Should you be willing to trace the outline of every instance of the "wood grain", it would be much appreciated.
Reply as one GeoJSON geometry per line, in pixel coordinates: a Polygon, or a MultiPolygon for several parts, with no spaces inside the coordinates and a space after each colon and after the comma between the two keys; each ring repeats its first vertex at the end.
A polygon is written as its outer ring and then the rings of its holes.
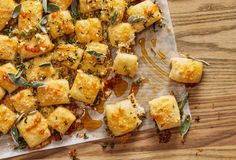
{"type": "Polygon", "coordinates": [[[103,151],[100,145],[101,141],[83,144],[30,154],[26,156],[21,156],[13,160],[28,159],[41,159],[45,160],[54,159],[69,159],[68,152],[70,148],[76,148],[80,159],[102,159],[106,160],[111,159],[140,159],[144,160],[157,159],[178,159],[185,160],[189,159],[193,160],[204,159],[236,159],[236,0],[169,0],[169,4],[174,27],[179,52],[191,55],[208,61],[211,65],[205,68],[204,72],[204,76],[201,83],[193,88],[188,88],[190,95],[190,104],[194,120],[200,118],[199,122],[194,121],[185,144],[182,144],[176,130],[174,130],[170,142],[166,144],[159,144],[155,130],[151,130],[136,134],[125,144],[116,144],[114,149],[103,151]]]}

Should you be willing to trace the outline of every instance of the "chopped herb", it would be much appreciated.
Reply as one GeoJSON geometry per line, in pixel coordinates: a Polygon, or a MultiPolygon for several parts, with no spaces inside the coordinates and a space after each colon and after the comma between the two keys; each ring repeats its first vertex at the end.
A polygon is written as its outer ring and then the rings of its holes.
{"type": "Polygon", "coordinates": [[[181,136],[182,138],[182,142],[184,142],[184,138],[188,131],[190,127],[191,121],[190,115],[187,115],[185,119],[182,123],[180,129],[181,136]]]}
{"type": "Polygon", "coordinates": [[[188,92],[187,92],[183,95],[184,96],[180,98],[182,99],[178,102],[178,106],[181,113],[182,113],[184,107],[188,100],[189,96],[188,92]]]}
{"type": "Polygon", "coordinates": [[[40,22],[38,26],[39,26],[39,28],[43,33],[47,33],[47,30],[46,25],[48,21],[48,16],[47,15],[43,17],[40,22]]]}
{"type": "Polygon", "coordinates": [[[3,31],[3,34],[8,35],[10,35],[13,30],[13,27],[11,25],[9,28],[5,28],[3,31]]]}
{"type": "Polygon", "coordinates": [[[78,9],[79,8],[78,5],[78,1],[77,0],[73,0],[71,6],[71,15],[74,20],[77,20],[78,19],[80,15],[78,9]]]}
{"type": "Polygon", "coordinates": [[[115,25],[118,17],[118,13],[119,12],[115,11],[110,15],[109,19],[112,25],[115,25]]]}
{"type": "Polygon", "coordinates": [[[76,42],[75,38],[73,37],[69,37],[64,40],[64,41],[69,44],[72,44],[76,42]]]}
{"type": "Polygon", "coordinates": [[[88,51],[86,52],[93,56],[97,58],[98,59],[107,57],[104,55],[104,54],[96,52],[97,51],[88,51]]]}
{"type": "Polygon", "coordinates": [[[22,4],[20,4],[16,6],[12,14],[12,18],[17,18],[20,12],[22,4]]]}
{"type": "Polygon", "coordinates": [[[142,16],[136,15],[132,15],[134,16],[130,16],[128,19],[128,22],[131,23],[145,22],[146,22],[146,18],[142,16]]]}
{"type": "Polygon", "coordinates": [[[50,13],[60,10],[60,7],[52,3],[49,3],[47,6],[47,13],[50,13]]]}
{"type": "Polygon", "coordinates": [[[21,76],[26,70],[24,67],[23,69],[19,70],[15,76],[15,79],[19,79],[21,76]]]}
{"type": "Polygon", "coordinates": [[[47,62],[40,64],[39,67],[47,67],[52,65],[51,62],[47,62]]]}

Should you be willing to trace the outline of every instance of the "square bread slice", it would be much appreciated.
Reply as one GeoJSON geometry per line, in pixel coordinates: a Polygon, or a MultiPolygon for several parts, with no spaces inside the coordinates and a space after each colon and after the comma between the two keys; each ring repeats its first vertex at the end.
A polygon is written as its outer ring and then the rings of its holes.
{"type": "Polygon", "coordinates": [[[0,106],[0,132],[4,133],[2,134],[7,134],[8,132],[11,128],[15,122],[17,117],[17,115],[6,106],[2,104],[0,106]]]}

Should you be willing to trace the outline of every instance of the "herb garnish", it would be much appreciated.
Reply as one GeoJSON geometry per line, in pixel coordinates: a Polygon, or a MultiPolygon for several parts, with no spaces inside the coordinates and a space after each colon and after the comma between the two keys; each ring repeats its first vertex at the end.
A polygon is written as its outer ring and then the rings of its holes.
{"type": "Polygon", "coordinates": [[[118,17],[118,13],[119,12],[115,11],[110,15],[109,19],[112,25],[115,25],[118,17]]]}
{"type": "Polygon", "coordinates": [[[47,30],[46,25],[48,21],[48,16],[46,16],[48,15],[44,16],[41,20],[39,24],[39,28],[43,33],[47,33],[47,30]]]}
{"type": "Polygon", "coordinates": [[[71,9],[71,15],[74,20],[77,20],[78,19],[80,15],[78,9],[79,8],[78,5],[78,1],[76,0],[72,0],[71,9]]]}
{"type": "Polygon", "coordinates": [[[51,62],[47,62],[40,64],[39,67],[47,67],[52,65],[51,62]]]}
{"type": "Polygon", "coordinates": [[[47,13],[50,13],[60,10],[60,7],[52,3],[49,3],[47,6],[47,13]]]}
{"type": "Polygon", "coordinates": [[[135,23],[142,22],[146,22],[146,18],[142,16],[137,15],[133,15],[129,17],[128,20],[129,23],[135,23]]]}
{"type": "Polygon", "coordinates": [[[103,58],[104,58],[106,57],[107,56],[101,53],[99,53],[95,51],[87,51],[87,53],[93,56],[98,59],[103,58]]]}
{"type": "Polygon", "coordinates": [[[178,103],[178,105],[180,112],[182,112],[184,107],[188,100],[189,96],[188,92],[186,92],[178,103]]]}
{"type": "Polygon", "coordinates": [[[16,6],[12,14],[12,18],[15,18],[13,19],[17,18],[20,12],[22,5],[23,4],[20,4],[16,6]]]}
{"type": "Polygon", "coordinates": [[[211,65],[207,62],[203,60],[195,58],[191,56],[187,55],[187,58],[197,61],[201,62],[206,65],[208,66],[211,65]]]}
{"type": "Polygon", "coordinates": [[[191,121],[190,115],[188,115],[184,118],[186,119],[182,122],[180,129],[181,136],[182,138],[182,142],[184,142],[184,138],[188,131],[190,127],[191,121]]]}
{"type": "Polygon", "coordinates": [[[161,20],[157,22],[152,25],[154,32],[157,32],[159,29],[164,27],[165,25],[163,22],[163,20],[161,20]]]}

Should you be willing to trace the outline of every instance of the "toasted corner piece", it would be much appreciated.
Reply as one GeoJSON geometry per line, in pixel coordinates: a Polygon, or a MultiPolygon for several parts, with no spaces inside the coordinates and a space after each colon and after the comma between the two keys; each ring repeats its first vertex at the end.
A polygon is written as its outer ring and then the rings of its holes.
{"type": "Polygon", "coordinates": [[[55,39],[64,35],[67,35],[73,33],[75,29],[72,18],[69,11],[68,10],[66,11],[57,11],[50,14],[49,15],[48,20],[48,24],[47,24],[49,28],[50,35],[51,35],[53,39],[55,39]]]}
{"type": "Polygon", "coordinates": [[[128,133],[133,131],[138,127],[140,126],[142,122],[141,118],[145,113],[144,109],[141,107],[139,105],[136,101],[133,95],[132,94],[129,98],[129,99],[118,102],[114,104],[110,104],[105,106],[105,114],[107,122],[106,122],[109,129],[115,137],[116,136],[120,136],[128,133]]]}
{"type": "Polygon", "coordinates": [[[89,18],[85,20],[80,20],[76,21],[75,29],[76,35],[78,42],[83,43],[88,43],[92,41],[96,41],[97,42],[102,41],[102,28],[101,21],[97,18],[89,18]]]}
{"type": "Polygon", "coordinates": [[[7,23],[8,25],[8,21],[12,18],[12,14],[17,4],[14,0],[8,0],[4,1],[2,0],[0,3],[0,31],[4,28],[7,23]]]}
{"type": "Polygon", "coordinates": [[[115,59],[114,58],[113,68],[114,72],[121,75],[127,76],[134,77],[138,69],[138,57],[135,55],[128,54],[124,53],[118,53],[115,59]]]}
{"type": "Polygon", "coordinates": [[[5,64],[1,66],[0,67],[0,86],[6,90],[9,92],[7,93],[10,93],[14,91],[19,87],[13,83],[10,79],[8,75],[8,73],[11,73],[16,74],[17,72],[17,70],[13,64],[9,63],[5,64]]]}
{"type": "Polygon", "coordinates": [[[68,44],[59,44],[55,49],[52,54],[52,60],[55,60],[61,62],[61,63],[69,68],[74,69],[76,70],[78,67],[80,63],[83,56],[83,54],[84,50],[74,45],[68,44]]]}
{"type": "Polygon", "coordinates": [[[4,35],[0,35],[0,59],[7,60],[14,60],[16,54],[18,43],[18,39],[16,37],[10,38],[9,37],[4,35]]]}
{"type": "Polygon", "coordinates": [[[119,48],[128,48],[136,42],[134,42],[135,36],[135,32],[131,24],[127,23],[121,23],[114,26],[110,26],[108,29],[109,38],[112,45],[113,46],[119,48]]]}
{"type": "Polygon", "coordinates": [[[179,110],[178,105],[174,96],[170,95],[166,95],[168,96],[162,96],[153,100],[149,101],[151,115],[155,121],[160,131],[167,129],[173,128],[175,127],[179,127],[181,123],[179,110]]]}
{"type": "Polygon", "coordinates": [[[104,21],[110,22],[111,25],[115,25],[116,24],[121,23],[124,16],[125,11],[127,6],[127,2],[124,0],[106,0],[104,3],[101,13],[101,20],[104,21]]]}
{"type": "Polygon", "coordinates": [[[32,148],[40,144],[46,140],[51,136],[50,130],[48,128],[47,120],[42,116],[40,112],[36,111],[38,112],[29,115],[21,120],[17,125],[17,127],[20,133],[23,137],[25,141],[26,141],[30,148],[32,148]]]}
{"type": "Polygon", "coordinates": [[[171,70],[169,76],[172,80],[183,83],[199,83],[201,79],[203,71],[203,66],[202,62],[196,61],[191,59],[183,58],[172,58],[171,61],[171,70]]]}
{"type": "Polygon", "coordinates": [[[18,52],[19,52],[22,59],[27,59],[41,55],[46,53],[52,50],[54,46],[50,39],[48,35],[40,34],[38,33],[34,35],[31,40],[25,42],[25,41],[20,43],[18,52]]]}
{"type": "Polygon", "coordinates": [[[53,105],[66,104],[70,103],[69,96],[69,84],[67,80],[63,79],[58,79],[60,80],[48,80],[44,82],[46,84],[37,88],[37,99],[39,103],[40,106],[46,106],[53,105]]]}
{"type": "Polygon", "coordinates": [[[72,87],[70,91],[71,97],[79,101],[83,102],[87,104],[93,104],[96,98],[98,93],[102,88],[102,84],[99,78],[95,76],[87,74],[80,70],[79,70],[77,74],[72,87]]]}
{"type": "Polygon", "coordinates": [[[26,1],[21,2],[22,5],[18,19],[18,27],[19,31],[28,33],[29,32],[33,30],[36,30],[41,19],[43,14],[43,9],[42,5],[40,1],[28,0],[26,1]]]}
{"type": "Polygon", "coordinates": [[[71,125],[76,119],[76,118],[72,112],[66,108],[61,106],[58,107],[51,113],[47,119],[48,125],[62,134],[66,134],[64,133],[69,129],[71,125]]]}
{"type": "Polygon", "coordinates": [[[137,5],[132,6],[127,9],[128,18],[128,22],[132,24],[136,32],[139,32],[143,30],[154,23],[162,20],[162,16],[157,5],[152,2],[152,0],[146,0],[142,2],[137,4],[137,5]]]}
{"type": "Polygon", "coordinates": [[[109,52],[108,51],[108,46],[104,44],[97,42],[92,42],[88,44],[87,43],[87,47],[85,52],[84,55],[82,63],[82,69],[83,71],[91,73],[97,76],[102,76],[106,75],[107,71],[107,56],[109,52]]]}
{"type": "Polygon", "coordinates": [[[103,0],[79,0],[79,9],[81,13],[85,13],[101,9],[102,8],[103,0]]]}
{"type": "Polygon", "coordinates": [[[14,124],[17,117],[16,114],[7,107],[5,105],[1,104],[0,107],[0,132],[4,133],[2,134],[7,134],[10,129],[13,125],[14,124]]]}
{"type": "Polygon", "coordinates": [[[49,0],[50,2],[55,4],[60,7],[61,10],[65,10],[71,5],[72,1],[73,0],[49,0]]]}
{"type": "Polygon", "coordinates": [[[17,112],[23,113],[27,113],[26,114],[36,109],[37,109],[37,100],[34,96],[32,90],[28,89],[23,89],[25,90],[22,90],[15,94],[14,96],[10,97],[10,102],[11,100],[12,104],[17,112]]]}

